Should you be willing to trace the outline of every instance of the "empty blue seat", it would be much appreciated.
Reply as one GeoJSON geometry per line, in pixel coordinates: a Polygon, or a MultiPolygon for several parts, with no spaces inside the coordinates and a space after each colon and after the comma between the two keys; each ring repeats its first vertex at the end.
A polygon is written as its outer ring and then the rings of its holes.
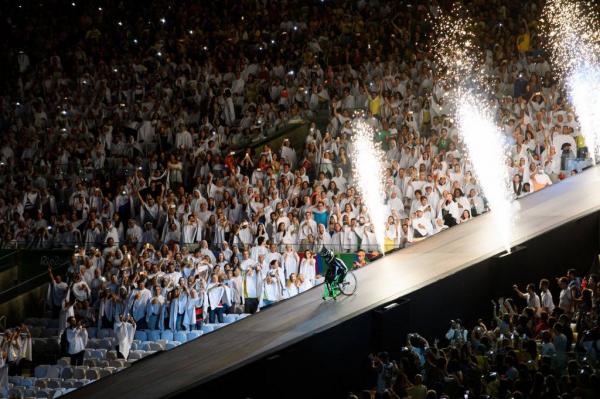
{"type": "Polygon", "coordinates": [[[153,341],[157,341],[161,339],[161,332],[158,330],[150,330],[148,334],[148,340],[153,341]]]}
{"type": "Polygon", "coordinates": [[[134,338],[141,341],[147,341],[148,339],[147,333],[144,331],[139,331],[139,330],[135,332],[134,338]]]}
{"type": "Polygon", "coordinates": [[[111,331],[112,330],[106,329],[100,329],[97,333],[97,337],[101,339],[110,337],[111,331]]]}
{"type": "Polygon", "coordinates": [[[95,327],[88,327],[87,330],[89,339],[90,338],[96,338],[97,334],[97,328],[95,327]]]}
{"type": "Polygon", "coordinates": [[[185,343],[187,340],[187,335],[186,333],[182,331],[179,331],[174,334],[174,341],[178,341],[182,343],[185,343]]]}
{"type": "Polygon", "coordinates": [[[187,333],[187,341],[190,341],[199,337],[204,333],[200,330],[192,330],[192,331],[187,333]]]}
{"type": "Polygon", "coordinates": [[[169,341],[173,341],[174,339],[174,335],[172,331],[170,330],[164,330],[161,335],[161,339],[167,340],[169,341]]]}
{"type": "Polygon", "coordinates": [[[37,378],[45,378],[47,374],[50,367],[49,365],[40,365],[34,368],[34,376],[37,378]]]}
{"type": "Polygon", "coordinates": [[[166,346],[166,350],[169,350],[174,348],[182,344],[178,341],[169,341],[166,346]]]}
{"type": "Polygon", "coordinates": [[[211,325],[203,324],[205,325],[202,325],[201,329],[203,332],[204,333],[208,333],[213,331],[214,329],[215,328],[211,325]]]}

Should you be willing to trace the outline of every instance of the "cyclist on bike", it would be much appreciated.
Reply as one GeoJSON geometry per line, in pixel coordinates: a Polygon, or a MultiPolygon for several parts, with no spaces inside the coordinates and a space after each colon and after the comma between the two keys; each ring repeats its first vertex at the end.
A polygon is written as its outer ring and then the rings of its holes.
{"type": "Polygon", "coordinates": [[[336,297],[339,291],[338,286],[345,276],[348,270],[344,262],[339,259],[335,257],[334,253],[330,250],[323,248],[320,253],[324,260],[327,264],[328,268],[327,272],[325,276],[326,290],[326,296],[336,297]]]}

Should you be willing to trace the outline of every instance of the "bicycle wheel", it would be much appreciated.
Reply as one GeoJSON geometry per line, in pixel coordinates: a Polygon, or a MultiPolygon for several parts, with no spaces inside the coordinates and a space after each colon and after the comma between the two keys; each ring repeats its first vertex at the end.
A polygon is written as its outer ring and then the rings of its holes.
{"type": "Polygon", "coordinates": [[[357,285],[357,280],[353,272],[352,271],[348,271],[345,276],[344,279],[339,285],[340,292],[344,295],[349,296],[353,295],[356,291],[357,285]]]}

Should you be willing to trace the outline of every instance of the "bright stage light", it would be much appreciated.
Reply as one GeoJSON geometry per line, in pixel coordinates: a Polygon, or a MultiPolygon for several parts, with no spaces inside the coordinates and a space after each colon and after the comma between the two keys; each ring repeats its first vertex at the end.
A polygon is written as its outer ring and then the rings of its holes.
{"type": "Polygon", "coordinates": [[[370,220],[373,226],[376,239],[379,250],[384,254],[385,223],[386,221],[384,211],[385,180],[383,164],[385,156],[379,145],[374,142],[374,129],[361,117],[353,119],[352,126],[352,149],[351,154],[354,180],[365,204],[367,208],[370,220]]]}
{"type": "MultiPolygon", "coordinates": [[[[600,154],[600,42],[600,32],[598,28],[600,20],[589,4],[567,0],[548,0],[543,10],[542,23],[544,40],[553,59],[553,64],[558,68],[559,78],[563,80],[568,93],[570,103],[574,106],[589,153],[594,163],[598,162],[600,154]]],[[[562,150],[558,147],[556,151],[562,150]]]]}
{"type": "Polygon", "coordinates": [[[519,203],[514,202],[509,171],[506,164],[510,148],[504,136],[496,123],[496,110],[488,99],[491,98],[490,78],[480,60],[484,59],[481,48],[477,45],[475,23],[468,15],[467,11],[459,6],[455,6],[451,13],[442,15],[437,22],[437,31],[440,32],[434,43],[434,50],[439,65],[445,72],[443,79],[451,88],[447,95],[453,110],[459,134],[464,142],[467,152],[467,156],[490,208],[495,223],[498,227],[498,236],[506,251],[510,252],[512,237],[512,231],[519,203]]]}

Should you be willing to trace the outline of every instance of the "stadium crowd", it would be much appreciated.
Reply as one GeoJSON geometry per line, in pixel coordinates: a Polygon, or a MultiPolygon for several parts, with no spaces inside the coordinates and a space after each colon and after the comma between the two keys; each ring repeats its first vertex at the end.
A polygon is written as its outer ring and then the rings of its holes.
{"type": "MultiPolygon", "coordinates": [[[[230,0],[205,4],[160,1],[138,8],[121,3],[109,6],[52,1],[35,5],[14,5],[0,53],[13,64],[5,66],[0,115],[0,236],[2,247],[76,248],[67,276],[52,275],[49,302],[62,330],[76,322],[108,329],[131,315],[138,329],[192,330],[204,322],[222,322],[224,313],[251,313],[308,289],[320,281],[317,253],[323,246],[340,253],[358,253],[358,265],[364,264],[364,253],[402,248],[487,211],[487,207],[453,122],[428,42],[432,34],[431,19],[440,12],[435,1],[412,4],[370,1],[260,2],[230,0]],[[387,215],[385,242],[377,244],[368,213],[352,180],[352,115],[357,108],[363,110],[385,152],[387,215]],[[250,144],[258,137],[266,137],[291,123],[310,123],[303,147],[295,149],[288,139],[278,148],[250,144]],[[328,110],[328,122],[320,125],[316,115],[328,110]]],[[[507,160],[516,198],[544,188],[572,173],[572,159],[586,157],[579,127],[554,78],[535,31],[542,2],[502,1],[493,15],[483,2],[474,2],[473,12],[478,19],[488,67],[496,78],[498,117],[512,150],[507,160]]]]}
{"type": "Polygon", "coordinates": [[[489,324],[480,319],[470,331],[457,320],[453,320],[446,335],[432,345],[419,334],[408,334],[407,344],[395,361],[386,351],[370,357],[370,365],[374,373],[374,390],[364,391],[364,397],[414,398],[484,398],[592,398],[600,395],[600,383],[598,367],[599,355],[598,292],[600,288],[598,275],[591,274],[582,279],[574,270],[569,270],[566,276],[558,278],[552,283],[547,279],[541,279],[538,285],[529,283],[524,293],[515,285],[513,298],[491,300],[493,317],[489,324]],[[553,284],[559,285],[559,298],[553,298],[550,290],[553,284]]]}

